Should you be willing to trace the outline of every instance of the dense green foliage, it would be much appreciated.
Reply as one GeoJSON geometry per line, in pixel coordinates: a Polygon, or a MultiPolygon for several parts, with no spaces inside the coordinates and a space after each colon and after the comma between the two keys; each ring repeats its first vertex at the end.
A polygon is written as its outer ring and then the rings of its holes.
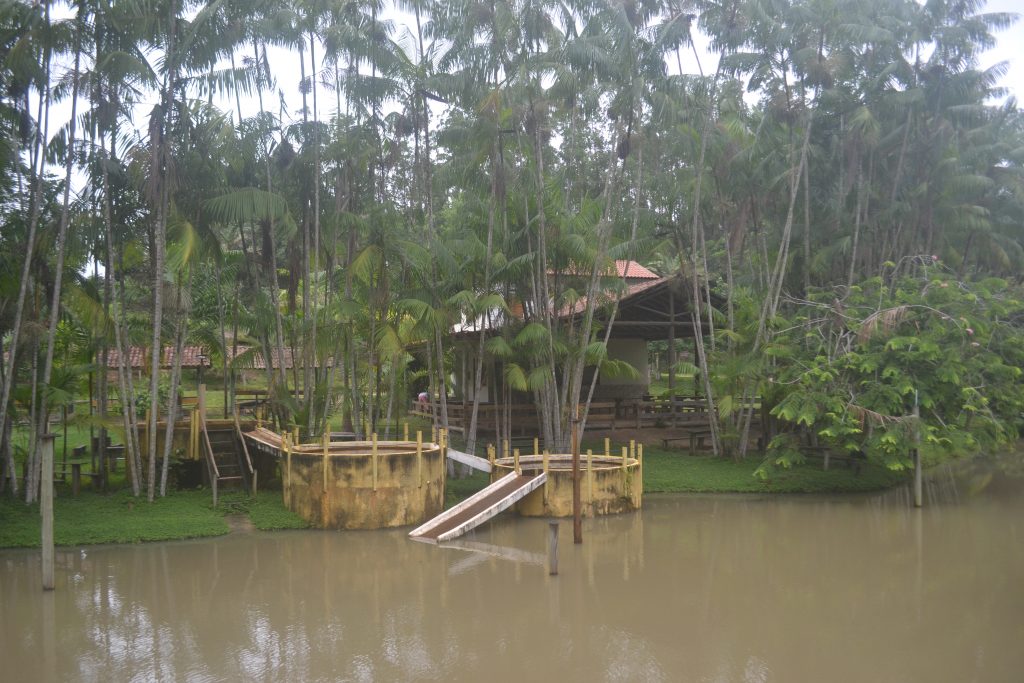
{"type": "MultiPolygon", "coordinates": [[[[400,3],[401,16],[374,0],[323,2],[149,0],[44,2],[5,0],[0,5],[0,337],[5,352],[0,409],[3,420],[29,424],[24,472],[18,474],[8,431],[0,430],[4,482],[33,502],[43,473],[37,436],[49,430],[49,416],[76,398],[95,397],[94,427],[118,432],[127,447],[129,487],[151,498],[165,491],[170,444],[139,441],[138,421],[165,418],[180,389],[181,367],[154,349],[201,344],[215,368],[229,410],[246,371],[267,386],[276,425],[315,435],[334,420],[357,433],[397,418],[410,396],[425,388],[440,401],[438,421],[444,424],[453,375],[538,404],[544,442],[565,450],[572,416],[585,411],[595,372],[629,373],[608,354],[609,325],[626,282],[609,274],[616,259],[634,259],[675,280],[679,305],[698,339],[695,383],[710,405],[713,452],[742,460],[754,452],[753,414],[763,403],[782,424],[762,471],[799,461],[802,447],[816,440],[899,468],[915,433],[930,457],[974,451],[1014,438],[1020,429],[1020,274],[1024,268],[1024,116],[997,83],[1006,66],[979,62],[1014,16],[985,12],[982,0],[595,0],[584,2],[421,0],[400,3]],[[710,38],[710,63],[689,65],[700,35],[710,38]],[[455,326],[476,320],[501,329],[490,337],[476,327],[453,336],[455,326]],[[139,369],[127,364],[131,346],[149,348],[139,369]],[[502,379],[489,377],[485,357],[501,360],[502,379]],[[906,420],[917,393],[922,423],[906,420]],[[299,88],[284,84],[287,72],[300,74],[299,88]]],[[[476,446],[476,423],[467,430],[467,449],[476,446]]]]}
{"type": "MultiPolygon", "coordinates": [[[[771,413],[788,423],[815,433],[824,444],[846,452],[864,451],[893,468],[909,466],[909,452],[918,442],[925,460],[937,461],[948,455],[968,455],[1015,440],[1024,424],[1024,335],[1024,300],[1002,280],[989,279],[967,284],[947,275],[939,264],[920,278],[905,277],[886,282],[879,277],[856,286],[842,302],[821,296],[799,309],[795,317],[777,322],[786,328],[764,352],[777,372],[764,399],[772,403],[771,413]],[[911,418],[915,403],[919,405],[921,422],[911,418]]],[[[794,431],[775,436],[769,449],[776,462],[786,464],[801,459],[794,431]]]]}

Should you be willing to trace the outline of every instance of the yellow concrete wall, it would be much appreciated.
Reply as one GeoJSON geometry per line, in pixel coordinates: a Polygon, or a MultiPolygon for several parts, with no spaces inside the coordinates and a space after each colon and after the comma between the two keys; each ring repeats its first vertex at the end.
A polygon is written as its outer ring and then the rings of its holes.
{"type": "Polygon", "coordinates": [[[376,488],[374,488],[373,461],[371,455],[350,453],[329,455],[325,488],[323,455],[319,453],[292,453],[290,468],[286,457],[282,463],[285,505],[317,527],[333,529],[373,529],[420,524],[441,512],[444,504],[444,459],[440,448],[433,444],[424,444],[422,464],[418,466],[414,443],[411,448],[407,445],[399,452],[389,452],[388,444],[379,445],[381,451],[377,458],[376,488]]]}

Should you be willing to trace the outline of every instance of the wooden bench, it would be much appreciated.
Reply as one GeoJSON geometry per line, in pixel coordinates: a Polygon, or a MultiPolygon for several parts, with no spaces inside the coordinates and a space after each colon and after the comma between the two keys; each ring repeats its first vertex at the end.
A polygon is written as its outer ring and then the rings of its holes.
{"type": "Polygon", "coordinates": [[[60,470],[61,477],[62,481],[66,480],[66,475],[70,470],[71,478],[72,495],[77,496],[80,490],[82,477],[89,477],[94,479],[100,475],[97,472],[83,471],[82,466],[90,461],[82,460],[80,461],[67,461],[64,469],[60,470]]]}
{"type": "Polygon", "coordinates": [[[840,462],[845,463],[848,468],[854,470],[855,475],[859,475],[863,465],[867,460],[866,456],[862,451],[852,452],[832,452],[823,447],[803,447],[799,450],[806,460],[821,460],[823,465],[822,469],[827,471],[832,462],[840,462]]]}
{"type": "Polygon", "coordinates": [[[698,448],[703,450],[706,439],[711,436],[711,430],[709,425],[705,423],[697,425],[676,427],[687,433],[681,436],[666,437],[662,439],[663,444],[665,448],[669,448],[671,443],[687,441],[689,445],[689,450],[692,455],[698,448]]]}

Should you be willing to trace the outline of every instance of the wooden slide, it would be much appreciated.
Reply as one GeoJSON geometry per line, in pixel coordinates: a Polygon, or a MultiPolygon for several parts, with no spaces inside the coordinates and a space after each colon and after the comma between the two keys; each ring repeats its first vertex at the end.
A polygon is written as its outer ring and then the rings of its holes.
{"type": "Polygon", "coordinates": [[[444,542],[459,536],[489,520],[544,484],[548,474],[543,472],[535,475],[527,475],[511,472],[459,504],[410,532],[409,537],[436,542],[444,542]]]}

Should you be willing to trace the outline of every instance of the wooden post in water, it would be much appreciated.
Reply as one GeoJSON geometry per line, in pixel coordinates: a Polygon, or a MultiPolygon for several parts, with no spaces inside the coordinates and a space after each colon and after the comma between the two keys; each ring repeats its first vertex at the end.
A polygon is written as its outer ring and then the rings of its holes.
{"type": "MultiPolygon", "coordinates": [[[[513,450],[513,456],[514,470],[517,475],[519,475],[522,473],[520,467],[520,457],[519,448],[513,450]]],[[[507,441],[506,444],[507,447],[507,441]]]]}
{"type": "Polygon", "coordinates": [[[913,409],[914,425],[914,446],[913,451],[914,473],[914,507],[921,508],[923,504],[923,493],[922,466],[919,448],[920,432],[919,421],[920,413],[916,391],[915,394],[915,404],[913,409]]]}
{"type": "Polygon", "coordinates": [[[53,447],[55,435],[50,432],[41,436],[41,450],[42,448],[40,507],[42,517],[41,538],[42,566],[42,587],[44,591],[55,590],[54,568],[53,507],[53,472],[54,462],[53,447]]]}
{"type": "Polygon", "coordinates": [[[558,540],[559,522],[549,522],[549,541],[548,545],[549,567],[549,575],[554,576],[558,576],[558,540]]]}
{"type": "Polygon", "coordinates": [[[571,431],[572,447],[572,469],[573,503],[573,544],[582,544],[582,539],[580,468],[580,443],[578,406],[577,411],[572,421],[571,431]]]}

